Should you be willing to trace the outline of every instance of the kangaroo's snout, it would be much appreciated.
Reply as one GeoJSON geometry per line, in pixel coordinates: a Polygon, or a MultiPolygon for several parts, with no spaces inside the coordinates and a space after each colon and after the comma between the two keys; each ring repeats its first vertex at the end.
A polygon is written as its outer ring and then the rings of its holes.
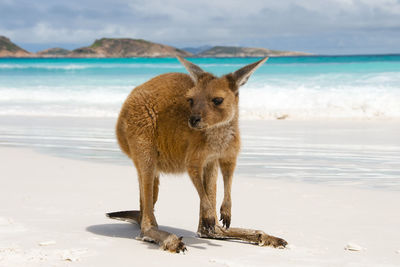
{"type": "Polygon", "coordinates": [[[190,115],[189,122],[190,126],[194,128],[198,126],[198,125],[201,121],[201,116],[199,115],[192,115],[191,117],[190,115]]]}

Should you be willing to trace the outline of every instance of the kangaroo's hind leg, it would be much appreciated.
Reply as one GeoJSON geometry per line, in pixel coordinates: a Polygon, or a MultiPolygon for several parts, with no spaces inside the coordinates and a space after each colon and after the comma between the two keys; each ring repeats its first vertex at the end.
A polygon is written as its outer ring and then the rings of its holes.
{"type": "MultiPolygon", "coordinates": [[[[141,225],[141,211],[139,210],[127,210],[125,211],[121,211],[106,213],[106,216],[112,219],[114,219],[129,222],[135,224],[141,225]]],[[[154,207],[158,198],[159,186],[159,178],[158,174],[155,178],[153,188],[153,207],[154,207]]],[[[142,202],[140,205],[142,210],[142,202]]]]}
{"type": "Polygon", "coordinates": [[[154,214],[154,206],[158,193],[158,174],[155,167],[156,152],[152,151],[151,146],[146,147],[142,141],[140,146],[136,146],[132,145],[130,148],[132,152],[131,158],[132,158],[137,169],[139,181],[141,206],[140,217],[141,236],[144,241],[154,242],[159,245],[165,250],[178,253],[187,249],[181,239],[175,235],[158,229],[158,226],[154,214]],[[140,149],[136,149],[136,147],[140,147],[140,149]]]}
{"type": "Polygon", "coordinates": [[[193,162],[189,163],[188,173],[197,191],[200,199],[200,224],[205,231],[214,231],[215,226],[217,222],[216,217],[215,208],[212,204],[207,194],[206,189],[204,185],[204,177],[203,175],[205,166],[197,160],[193,162]]]}
{"type": "MultiPolygon", "coordinates": [[[[122,211],[106,213],[106,216],[112,219],[114,219],[129,222],[134,224],[138,224],[140,227],[141,221],[141,214],[140,210],[128,210],[126,211],[122,211]]],[[[155,178],[153,188],[153,207],[154,207],[158,198],[159,186],[159,176],[158,174],[155,178]]],[[[142,202],[140,199],[140,209],[142,209],[142,202]]]]}
{"type": "MultiPolygon", "coordinates": [[[[286,246],[287,242],[283,239],[269,235],[262,231],[242,228],[229,228],[231,217],[231,194],[232,178],[236,163],[236,159],[233,158],[229,159],[220,159],[219,162],[224,181],[224,199],[221,208],[221,219],[225,228],[217,224],[214,232],[204,230],[204,228],[199,225],[198,235],[203,238],[220,239],[234,239],[256,244],[263,246],[269,246],[282,248],[286,246]]],[[[216,170],[214,173],[212,166],[207,166],[204,172],[205,176],[205,187],[207,191],[207,194],[210,200],[214,200],[213,204],[215,208],[216,184],[216,177],[215,180],[213,174],[217,175],[216,170]]],[[[218,164],[214,165],[218,167],[218,164]]]]}
{"type": "MultiPolygon", "coordinates": [[[[218,166],[218,162],[216,161],[210,161],[203,169],[203,185],[209,200],[213,209],[214,214],[215,222],[218,222],[217,217],[218,219],[216,212],[216,194],[217,186],[218,166]]],[[[205,227],[204,228],[203,222],[201,216],[200,216],[199,220],[198,231],[197,231],[199,236],[201,236],[201,232],[210,230],[205,227]]]]}
{"type": "Polygon", "coordinates": [[[159,175],[156,175],[154,180],[153,187],[153,210],[154,208],[154,207],[158,199],[159,187],[159,175]]]}

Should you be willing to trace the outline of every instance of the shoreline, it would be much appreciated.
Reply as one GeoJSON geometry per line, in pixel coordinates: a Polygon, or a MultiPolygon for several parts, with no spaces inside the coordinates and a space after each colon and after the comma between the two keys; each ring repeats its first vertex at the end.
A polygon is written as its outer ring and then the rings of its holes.
{"type": "MultiPolygon", "coordinates": [[[[274,55],[270,55],[267,57],[276,58],[286,58],[291,57],[289,58],[306,57],[361,57],[366,56],[364,57],[378,56],[376,57],[383,56],[400,56],[400,53],[385,53],[373,54],[375,53],[367,54],[315,54],[309,53],[311,54],[297,55],[286,55],[288,56],[283,55],[279,56],[274,55]]],[[[0,57],[0,59],[132,59],[139,58],[137,59],[148,58],[157,58],[174,59],[177,57],[76,57],[54,56],[39,56],[33,55],[38,52],[32,52],[33,56],[23,57],[0,57]]],[[[255,56],[237,57],[233,56],[223,57],[215,57],[193,56],[186,57],[187,58],[196,59],[200,58],[223,59],[247,58],[251,59],[255,58],[261,58],[264,56],[255,56]]]]}
{"type": "MultiPolygon", "coordinates": [[[[397,134],[400,130],[400,124],[394,121],[282,121],[241,120],[240,124],[242,140],[242,146],[236,171],[238,175],[269,180],[304,181],[313,184],[319,183],[332,185],[379,189],[391,191],[400,191],[400,170],[398,166],[400,159],[400,141],[397,134]]],[[[0,116],[0,147],[27,147],[46,155],[51,155],[63,158],[83,160],[90,162],[118,164],[124,166],[131,166],[131,161],[120,150],[115,138],[115,119],[60,118],[4,117],[0,116]]]]}
{"type": "MultiPolygon", "coordinates": [[[[400,122],[400,117],[377,116],[373,117],[310,117],[306,118],[296,117],[286,117],[282,118],[272,117],[260,118],[255,116],[253,117],[247,117],[238,120],[245,122],[249,121],[256,122],[254,121],[264,122],[279,121],[302,122],[315,122],[319,123],[340,122],[400,122]]],[[[23,115],[17,114],[10,115],[8,114],[0,114],[0,121],[4,120],[5,121],[15,119],[37,119],[41,120],[52,119],[80,120],[117,120],[118,114],[114,116],[100,116],[64,115],[40,115],[32,114],[34,115],[24,114],[23,115]]]]}
{"type": "MultiPolygon", "coordinates": [[[[161,228],[182,236],[189,249],[185,255],[176,255],[158,250],[156,246],[134,239],[140,233],[137,226],[108,219],[104,216],[105,212],[138,208],[138,191],[136,173],[134,167],[97,163],[53,157],[25,149],[0,147],[0,157],[2,161],[0,185],[0,202],[9,204],[1,206],[0,225],[0,265],[9,266],[27,265],[32,266],[102,266],[134,264],[153,266],[167,265],[186,266],[382,266],[398,266],[400,262],[400,241],[398,206],[400,194],[395,192],[311,184],[307,183],[257,179],[238,174],[233,183],[233,196],[232,225],[263,230],[267,233],[284,238],[289,242],[291,248],[282,250],[227,241],[210,240],[197,238],[194,232],[197,228],[199,199],[196,192],[188,177],[162,176],[159,201],[156,206],[156,216],[161,228]],[[350,251],[343,249],[349,242],[363,247],[362,251],[350,251]]],[[[219,176],[218,193],[218,206],[222,199],[222,182],[219,176]]]]}

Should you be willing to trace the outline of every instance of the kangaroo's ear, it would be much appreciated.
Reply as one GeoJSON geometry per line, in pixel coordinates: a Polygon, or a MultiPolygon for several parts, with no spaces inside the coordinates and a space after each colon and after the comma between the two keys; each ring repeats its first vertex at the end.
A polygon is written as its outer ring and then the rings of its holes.
{"type": "Polygon", "coordinates": [[[246,83],[249,78],[254,72],[259,67],[268,60],[268,57],[266,57],[261,60],[254,63],[248,65],[232,73],[232,76],[236,84],[237,88],[238,88],[246,83]]]}
{"type": "Polygon", "coordinates": [[[197,83],[198,79],[204,72],[200,67],[194,64],[179,56],[177,56],[177,58],[180,62],[187,70],[188,71],[190,76],[195,83],[197,83]]]}

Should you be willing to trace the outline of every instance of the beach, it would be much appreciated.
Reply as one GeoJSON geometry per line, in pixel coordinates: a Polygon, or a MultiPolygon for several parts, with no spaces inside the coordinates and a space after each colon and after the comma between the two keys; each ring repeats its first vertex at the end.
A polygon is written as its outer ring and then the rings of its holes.
{"type": "MultiPolygon", "coordinates": [[[[184,254],[173,254],[162,251],[155,245],[134,239],[141,233],[139,227],[129,223],[111,220],[105,217],[105,212],[138,209],[138,188],[136,172],[127,159],[121,157],[121,161],[108,161],[103,159],[73,158],[69,154],[27,146],[19,147],[4,146],[0,148],[1,167],[0,192],[1,209],[0,224],[0,266],[142,266],[170,266],[399,266],[400,262],[400,218],[398,214],[399,192],[395,187],[378,188],[379,182],[369,184],[353,178],[363,172],[338,175],[338,181],[324,182],[302,179],[306,174],[297,173],[297,178],[285,177],[285,173],[293,173],[290,162],[274,151],[280,151],[265,140],[258,140],[258,148],[267,144],[286,168],[268,178],[268,168],[262,173],[247,163],[254,161],[243,154],[234,179],[233,190],[232,226],[259,229],[269,234],[281,237],[290,242],[287,249],[276,249],[237,242],[201,239],[196,236],[198,218],[199,198],[188,176],[161,176],[160,197],[155,209],[156,217],[161,228],[182,237],[189,250],[184,254]],[[346,250],[345,246],[350,245],[361,251],[346,250]],[[354,183],[342,182],[347,178],[354,183]]],[[[360,164],[367,159],[369,149],[378,148],[383,152],[399,156],[397,135],[398,123],[392,121],[384,122],[337,122],[243,121],[241,126],[244,143],[243,151],[251,154],[251,150],[246,150],[245,145],[251,146],[250,137],[267,133],[278,144],[290,143],[295,136],[306,158],[308,150],[317,153],[310,165],[328,168],[332,175],[341,170],[341,160],[324,163],[322,156],[318,156],[316,144],[321,143],[323,147],[335,146],[334,155],[349,144],[358,145],[365,157],[357,158],[360,164]],[[297,137],[305,129],[310,142],[297,137]]],[[[392,171],[394,180],[399,172],[398,166],[383,157],[380,162],[392,171]]],[[[218,186],[218,206],[222,201],[221,177],[218,186]]],[[[53,120],[52,125],[68,125],[67,120],[53,120]]],[[[15,118],[7,120],[3,118],[2,125],[7,125],[18,122],[15,118]]],[[[371,167],[370,173],[380,173],[379,164],[371,167]]],[[[108,125],[97,121],[97,130],[108,125]]],[[[31,125],[39,125],[39,120],[31,120],[31,125]]],[[[357,154],[357,149],[350,146],[350,150],[357,154]]],[[[80,125],[75,120],[75,128],[80,125]]]]}
{"type": "MultiPolygon", "coordinates": [[[[131,160],[120,151],[115,136],[115,124],[122,102],[133,88],[160,73],[186,71],[175,58],[151,59],[0,59],[0,204],[0,267],[43,266],[215,266],[400,266],[400,218],[398,206],[400,202],[400,115],[399,72],[400,56],[377,56],[312,57],[273,58],[260,68],[240,90],[240,128],[242,144],[234,177],[232,196],[232,226],[262,230],[269,234],[283,238],[290,244],[283,250],[231,241],[201,239],[196,236],[199,208],[199,196],[187,175],[162,175],[160,182],[160,196],[155,208],[155,214],[160,228],[182,237],[188,249],[185,254],[173,254],[160,250],[157,245],[137,240],[141,230],[135,225],[106,218],[106,212],[139,209],[137,176],[131,160]]],[[[217,59],[200,58],[193,61],[201,67],[218,75],[228,73],[255,60],[250,58],[217,59]]],[[[222,200],[222,180],[219,174],[217,212],[222,200]]]]}
{"type": "Polygon", "coordinates": [[[2,0],[0,4],[0,267],[340,267],[400,267],[400,0],[258,1],[143,1],[22,1],[2,0]],[[216,172],[218,171],[216,200],[214,196],[216,172]],[[234,236],[242,240],[222,240],[234,236]]]}

